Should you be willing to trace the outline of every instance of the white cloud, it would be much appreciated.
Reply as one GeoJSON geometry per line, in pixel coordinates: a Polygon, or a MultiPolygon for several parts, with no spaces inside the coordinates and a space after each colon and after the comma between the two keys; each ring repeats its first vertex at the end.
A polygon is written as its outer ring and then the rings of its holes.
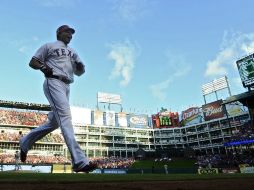
{"type": "Polygon", "coordinates": [[[169,88],[170,83],[173,81],[172,78],[168,78],[170,79],[166,79],[166,80],[161,82],[157,84],[154,84],[150,86],[150,90],[152,91],[152,95],[162,101],[165,100],[166,96],[165,90],[169,88]]]}
{"type": "Polygon", "coordinates": [[[183,76],[187,75],[190,71],[191,70],[191,66],[186,64],[186,63],[183,57],[178,55],[167,52],[166,55],[168,59],[169,70],[170,71],[168,72],[173,74],[171,75],[163,81],[159,82],[160,83],[150,85],[150,87],[149,87],[151,91],[153,96],[157,98],[161,101],[163,101],[166,99],[167,95],[167,91],[170,87],[171,84],[180,77],[183,76]]]}
{"type": "Polygon", "coordinates": [[[33,38],[28,39],[24,39],[14,40],[8,41],[9,45],[16,49],[19,52],[25,54],[30,54],[35,51],[33,48],[35,42],[39,41],[39,38],[36,36],[31,37],[33,38]]]}
{"type": "Polygon", "coordinates": [[[36,36],[33,36],[32,39],[34,41],[38,41],[40,39],[36,36]]]}
{"type": "Polygon", "coordinates": [[[113,60],[115,63],[115,65],[111,72],[111,74],[108,79],[114,79],[121,76],[122,80],[120,82],[121,87],[122,86],[127,86],[131,80],[132,78],[133,70],[136,64],[135,60],[138,54],[138,49],[137,45],[132,44],[130,41],[127,40],[123,43],[118,43],[110,44],[111,50],[108,55],[108,58],[113,60]]]}
{"type": "Polygon", "coordinates": [[[236,60],[246,55],[254,52],[254,33],[246,34],[226,31],[224,34],[220,52],[216,55],[214,59],[207,62],[207,67],[205,71],[205,76],[208,77],[217,77],[223,75],[227,75],[232,68],[237,69],[236,66],[236,60]]]}
{"type": "Polygon", "coordinates": [[[26,53],[26,52],[28,48],[25,46],[20,47],[18,50],[18,51],[22,53],[26,53]]]}
{"type": "Polygon", "coordinates": [[[72,7],[77,5],[80,1],[81,0],[36,0],[37,3],[42,6],[47,7],[72,7]]]}
{"type": "Polygon", "coordinates": [[[207,76],[225,75],[227,75],[227,70],[224,64],[227,64],[233,61],[234,53],[234,51],[232,49],[228,48],[220,52],[219,53],[214,60],[208,62],[207,64],[207,68],[205,74],[207,76]]]}
{"type": "Polygon", "coordinates": [[[122,20],[126,21],[133,22],[144,16],[148,11],[149,2],[151,5],[152,1],[144,0],[112,0],[111,3],[113,3],[113,10],[122,20]]]}

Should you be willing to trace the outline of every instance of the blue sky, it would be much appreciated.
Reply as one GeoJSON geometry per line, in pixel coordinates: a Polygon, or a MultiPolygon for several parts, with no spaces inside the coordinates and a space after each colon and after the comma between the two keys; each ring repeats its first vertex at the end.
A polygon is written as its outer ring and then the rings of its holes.
{"type": "MultiPolygon", "coordinates": [[[[44,78],[40,72],[30,69],[28,63],[37,49],[45,43],[55,41],[55,32],[57,27],[63,24],[67,24],[75,28],[76,32],[70,46],[76,50],[86,66],[86,74],[75,78],[75,82],[71,87],[70,104],[93,108],[96,106],[96,96],[98,91],[117,94],[121,94],[124,111],[134,110],[138,113],[156,113],[161,107],[180,112],[191,106],[201,106],[204,102],[201,89],[202,85],[215,79],[227,75],[232,94],[236,94],[246,91],[241,84],[235,60],[254,51],[254,34],[253,13],[254,1],[248,0],[215,0],[211,1],[197,0],[28,0],[24,1],[16,0],[1,0],[0,13],[1,38],[0,43],[1,60],[0,67],[1,86],[0,99],[5,100],[38,103],[48,103],[43,93],[42,86],[44,78]]],[[[219,92],[219,97],[226,98],[228,94],[226,90],[219,92]]],[[[212,94],[206,98],[210,101],[216,100],[212,94]]]]}

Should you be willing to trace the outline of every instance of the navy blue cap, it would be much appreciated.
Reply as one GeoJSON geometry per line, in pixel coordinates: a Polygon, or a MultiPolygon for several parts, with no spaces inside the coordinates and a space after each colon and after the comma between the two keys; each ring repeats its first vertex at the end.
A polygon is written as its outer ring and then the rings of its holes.
{"type": "Polygon", "coordinates": [[[62,32],[67,31],[71,31],[73,35],[75,32],[75,30],[67,25],[63,25],[59,27],[56,32],[57,34],[57,35],[61,33],[62,32]]]}

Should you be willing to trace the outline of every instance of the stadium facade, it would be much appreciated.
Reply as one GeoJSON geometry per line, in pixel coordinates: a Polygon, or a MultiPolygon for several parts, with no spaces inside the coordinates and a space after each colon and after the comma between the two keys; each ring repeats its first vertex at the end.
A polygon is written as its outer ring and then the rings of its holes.
{"type": "MultiPolygon", "coordinates": [[[[236,104],[224,106],[221,100],[210,104],[203,105],[202,108],[190,108],[182,112],[181,117],[174,113],[164,110],[151,116],[144,114],[138,114],[121,112],[93,110],[87,108],[73,107],[71,109],[73,118],[72,119],[76,138],[81,147],[89,157],[113,156],[122,157],[133,157],[137,155],[138,150],[143,150],[150,155],[155,155],[156,152],[166,152],[170,153],[188,150],[192,150],[196,153],[225,153],[238,149],[253,148],[253,143],[241,144],[241,143],[236,146],[227,146],[227,143],[231,141],[233,136],[250,121],[250,115],[248,109],[242,105],[236,104]]],[[[21,136],[27,133],[38,125],[46,120],[47,114],[49,107],[46,105],[4,101],[1,101],[0,112],[0,153],[13,153],[19,149],[19,140],[21,136]]],[[[59,129],[43,138],[35,144],[29,154],[46,155],[63,155],[68,157],[68,152],[59,129]]]]}

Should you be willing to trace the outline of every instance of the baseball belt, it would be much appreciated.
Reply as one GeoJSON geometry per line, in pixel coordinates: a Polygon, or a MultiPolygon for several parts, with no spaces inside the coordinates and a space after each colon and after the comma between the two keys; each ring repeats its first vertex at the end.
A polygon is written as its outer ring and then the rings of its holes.
{"type": "Polygon", "coordinates": [[[62,76],[60,76],[53,75],[47,78],[54,78],[60,80],[66,84],[70,84],[71,82],[72,81],[67,78],[62,76]]]}

